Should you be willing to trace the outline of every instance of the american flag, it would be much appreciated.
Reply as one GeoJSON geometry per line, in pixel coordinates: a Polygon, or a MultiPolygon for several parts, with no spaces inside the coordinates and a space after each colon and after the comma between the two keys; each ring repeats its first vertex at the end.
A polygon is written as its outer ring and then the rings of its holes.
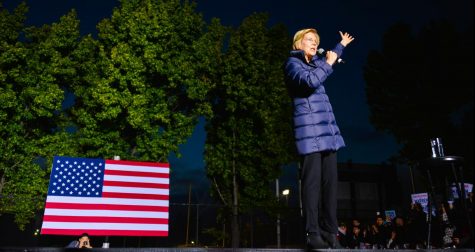
{"type": "Polygon", "coordinates": [[[41,234],[70,235],[78,235],[85,233],[92,235],[117,236],[168,236],[169,198],[169,164],[165,163],[142,162],[83,158],[63,157],[54,157],[42,226],[41,234]]]}

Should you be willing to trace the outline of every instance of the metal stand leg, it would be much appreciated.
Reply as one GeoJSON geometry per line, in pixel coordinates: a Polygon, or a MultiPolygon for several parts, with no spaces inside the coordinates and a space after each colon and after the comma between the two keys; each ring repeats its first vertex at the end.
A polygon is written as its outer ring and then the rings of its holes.
{"type": "Polygon", "coordinates": [[[431,249],[431,242],[432,216],[432,204],[434,199],[434,187],[430,171],[430,169],[427,169],[427,173],[429,186],[430,189],[428,193],[428,210],[427,221],[428,225],[427,240],[427,249],[431,249]]]}
{"type": "Polygon", "coordinates": [[[459,167],[458,172],[455,166],[452,162],[451,167],[452,167],[452,171],[456,185],[457,194],[458,194],[460,201],[461,199],[461,204],[464,212],[465,212],[466,217],[469,227],[470,236],[473,237],[473,228],[468,210],[467,211],[466,199],[464,182],[463,177],[463,167],[461,166],[457,166],[459,167]],[[458,178],[458,174],[460,174],[460,181],[458,178]]]}

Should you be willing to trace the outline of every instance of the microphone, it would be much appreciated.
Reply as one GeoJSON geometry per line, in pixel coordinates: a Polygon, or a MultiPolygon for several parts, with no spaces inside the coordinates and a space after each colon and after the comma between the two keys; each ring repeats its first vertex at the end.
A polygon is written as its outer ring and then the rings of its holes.
{"type": "MultiPolygon", "coordinates": [[[[320,47],[317,51],[317,55],[318,54],[323,57],[325,56],[324,53],[325,53],[325,49],[321,48],[320,47]]],[[[336,63],[342,64],[346,62],[342,59],[340,58],[339,58],[336,60],[336,63]]]]}

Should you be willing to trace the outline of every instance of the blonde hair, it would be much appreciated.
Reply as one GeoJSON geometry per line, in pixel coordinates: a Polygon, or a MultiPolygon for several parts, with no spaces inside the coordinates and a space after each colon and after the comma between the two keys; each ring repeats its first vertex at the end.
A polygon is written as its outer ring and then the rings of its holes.
{"type": "Polygon", "coordinates": [[[304,36],[308,33],[313,33],[316,35],[317,41],[316,40],[317,44],[318,45],[320,41],[320,38],[318,34],[316,29],[310,28],[306,28],[308,29],[303,29],[296,32],[293,39],[293,50],[297,50],[300,49],[299,45],[304,36]]]}

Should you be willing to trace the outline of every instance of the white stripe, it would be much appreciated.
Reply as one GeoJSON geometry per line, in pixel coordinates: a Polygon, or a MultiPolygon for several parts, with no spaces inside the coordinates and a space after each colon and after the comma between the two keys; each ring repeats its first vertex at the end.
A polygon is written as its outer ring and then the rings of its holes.
{"type": "Polygon", "coordinates": [[[105,169],[108,170],[119,170],[128,171],[145,172],[158,173],[169,174],[169,168],[156,167],[146,166],[123,165],[116,164],[106,164],[105,169]]]}
{"type": "Polygon", "coordinates": [[[141,199],[133,199],[113,198],[109,198],[87,197],[76,197],[54,196],[47,196],[46,202],[61,203],[68,203],[91,204],[96,204],[119,205],[132,205],[155,206],[164,206],[169,207],[169,200],[163,200],[141,199]]]}
{"type": "Polygon", "coordinates": [[[137,193],[144,194],[163,195],[169,195],[169,190],[167,189],[155,189],[151,188],[131,187],[130,187],[110,186],[104,186],[103,188],[103,192],[110,192],[129,193],[137,193]]]}
{"type": "Polygon", "coordinates": [[[168,212],[162,212],[140,211],[113,210],[86,210],[82,209],[78,210],[64,209],[56,209],[46,208],[44,214],[45,216],[49,215],[60,216],[80,216],[103,217],[127,217],[150,218],[161,218],[168,219],[168,212]]]}
{"type": "Polygon", "coordinates": [[[92,223],[69,222],[56,222],[44,221],[42,227],[44,229],[76,229],[99,230],[137,230],[164,231],[168,231],[168,224],[145,224],[123,223],[98,223],[90,222],[92,223]]]}
{"type": "Polygon", "coordinates": [[[147,177],[131,176],[127,176],[109,175],[104,175],[104,181],[113,181],[132,182],[152,183],[163,184],[169,184],[169,178],[159,178],[147,177]]]}

